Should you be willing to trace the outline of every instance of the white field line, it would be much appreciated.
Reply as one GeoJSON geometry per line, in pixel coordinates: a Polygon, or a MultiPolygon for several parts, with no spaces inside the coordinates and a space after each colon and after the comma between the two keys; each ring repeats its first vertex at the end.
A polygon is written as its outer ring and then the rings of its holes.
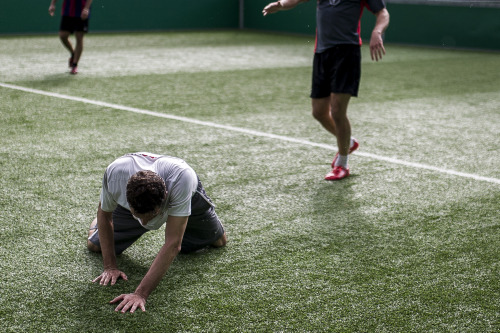
{"type": "MultiPolygon", "coordinates": [[[[268,133],[237,127],[225,125],[178,116],[172,115],[131,107],[84,98],[55,93],[3,83],[0,82],[0,87],[7,88],[52,97],[74,101],[120,110],[157,117],[169,119],[215,128],[223,129],[229,131],[236,132],[294,143],[336,151],[338,149],[331,145],[323,144],[295,138],[268,133]]],[[[496,184],[500,184],[500,179],[487,177],[436,167],[429,165],[411,162],[364,152],[355,152],[354,154],[361,156],[414,168],[429,170],[445,174],[478,180],[496,184]]]]}

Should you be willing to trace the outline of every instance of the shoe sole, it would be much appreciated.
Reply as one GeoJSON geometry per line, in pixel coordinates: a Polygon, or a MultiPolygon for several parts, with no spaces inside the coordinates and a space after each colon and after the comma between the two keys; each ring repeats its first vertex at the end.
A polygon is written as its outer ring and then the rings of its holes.
{"type": "Polygon", "coordinates": [[[342,177],[334,177],[333,173],[330,178],[328,176],[331,172],[326,175],[324,179],[328,181],[335,181],[347,178],[350,174],[350,170],[348,169],[347,169],[344,176],[342,177]]]}
{"type": "Polygon", "coordinates": [[[336,177],[337,178],[331,178],[325,177],[325,180],[328,181],[338,181],[349,177],[349,174],[345,175],[345,176],[340,178],[336,177]]]}

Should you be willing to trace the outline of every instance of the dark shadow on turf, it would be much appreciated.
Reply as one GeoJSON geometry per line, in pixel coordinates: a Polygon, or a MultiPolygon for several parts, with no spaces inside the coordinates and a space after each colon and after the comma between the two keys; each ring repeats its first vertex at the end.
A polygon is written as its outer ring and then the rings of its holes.
{"type": "Polygon", "coordinates": [[[56,87],[62,87],[75,80],[76,76],[68,73],[59,73],[43,76],[38,79],[34,79],[29,81],[23,81],[17,82],[14,84],[25,87],[29,87],[42,90],[50,90],[47,88],[56,87]]]}
{"type": "Polygon", "coordinates": [[[314,237],[320,241],[325,245],[325,250],[332,249],[336,249],[340,252],[349,252],[349,248],[356,248],[363,247],[364,243],[369,242],[371,231],[374,227],[370,223],[369,218],[364,212],[363,203],[355,198],[358,197],[356,192],[357,176],[352,175],[347,178],[339,181],[327,181],[317,186],[313,207],[311,208],[316,219],[315,224],[314,237]],[[368,235],[368,239],[364,238],[368,235]]]}

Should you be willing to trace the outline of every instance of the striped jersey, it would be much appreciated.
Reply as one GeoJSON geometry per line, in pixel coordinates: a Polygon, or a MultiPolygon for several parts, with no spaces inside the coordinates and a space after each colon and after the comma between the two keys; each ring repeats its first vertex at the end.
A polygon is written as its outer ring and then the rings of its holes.
{"type": "Polygon", "coordinates": [[[88,0],[65,0],[63,1],[62,10],[62,16],[76,17],[80,17],[83,9],[87,1],[88,0]]]}

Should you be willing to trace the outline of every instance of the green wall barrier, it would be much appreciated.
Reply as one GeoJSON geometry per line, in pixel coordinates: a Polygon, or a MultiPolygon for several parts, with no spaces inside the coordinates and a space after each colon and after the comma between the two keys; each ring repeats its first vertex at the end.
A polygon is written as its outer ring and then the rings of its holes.
{"type": "MultiPolygon", "coordinates": [[[[245,29],[314,35],[316,27],[315,13],[316,1],[312,0],[294,9],[263,17],[262,9],[270,0],[184,0],[180,1],[148,0],[143,1],[131,0],[94,0],[92,10],[90,25],[90,32],[127,31],[182,30],[195,29],[237,29],[242,24],[245,29]],[[243,3],[242,22],[240,22],[240,3],[243,3]]],[[[488,7],[490,8],[454,6],[393,3],[389,2],[388,9],[391,15],[391,23],[386,35],[386,42],[447,47],[500,50],[500,7],[488,7]]],[[[58,6],[55,17],[50,17],[47,12],[51,0],[16,0],[3,2],[0,11],[0,34],[27,34],[56,33],[59,27],[62,0],[58,0],[58,6]]],[[[366,10],[362,20],[362,38],[368,41],[374,22],[374,16],[366,10]]]]}
{"type": "MultiPolygon", "coordinates": [[[[386,35],[386,41],[395,43],[449,47],[500,50],[500,8],[463,7],[426,5],[409,5],[388,3],[388,9],[391,15],[391,23],[386,35]]],[[[365,16],[366,22],[371,18],[365,16]]]]}
{"type": "MultiPolygon", "coordinates": [[[[455,6],[389,3],[387,7],[391,17],[391,22],[385,37],[388,43],[416,44],[420,45],[500,50],[500,8],[496,7],[485,8],[479,7],[459,7],[455,6]]],[[[244,28],[277,32],[287,32],[303,34],[315,34],[315,13],[316,1],[312,0],[289,11],[285,11],[262,17],[262,8],[270,1],[264,0],[245,1],[244,14],[244,28]]],[[[366,9],[363,15],[361,31],[363,40],[368,40],[375,22],[375,17],[366,9]]]]}
{"type": "MultiPolygon", "coordinates": [[[[238,28],[238,11],[239,5],[238,0],[184,0],[180,1],[148,0],[141,1],[133,0],[93,0],[91,15],[89,26],[89,31],[134,31],[157,30],[194,29],[215,29],[238,28]]],[[[48,8],[51,0],[14,0],[12,1],[3,1],[0,10],[0,34],[33,34],[57,32],[59,28],[62,0],[57,1],[56,15],[52,18],[48,14],[48,8]]]]}

